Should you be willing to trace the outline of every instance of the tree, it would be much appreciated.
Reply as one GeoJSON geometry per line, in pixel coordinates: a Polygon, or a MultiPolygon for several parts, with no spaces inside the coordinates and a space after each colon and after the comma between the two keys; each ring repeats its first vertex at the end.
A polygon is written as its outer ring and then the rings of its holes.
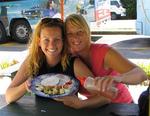
{"type": "Polygon", "coordinates": [[[127,19],[136,19],[136,0],[121,0],[121,1],[123,5],[125,9],[126,7],[127,19]]]}

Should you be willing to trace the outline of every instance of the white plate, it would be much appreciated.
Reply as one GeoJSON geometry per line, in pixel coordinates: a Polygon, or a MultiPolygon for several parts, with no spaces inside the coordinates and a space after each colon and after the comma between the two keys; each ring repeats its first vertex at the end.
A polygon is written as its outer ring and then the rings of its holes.
{"type": "Polygon", "coordinates": [[[78,91],[79,87],[79,81],[73,77],[67,76],[68,75],[58,74],[53,74],[49,73],[51,74],[46,74],[35,77],[31,82],[31,88],[30,88],[32,92],[39,96],[50,98],[56,98],[60,97],[74,94],[78,91]],[[41,85],[42,87],[45,86],[61,86],[70,81],[71,81],[71,87],[70,85],[68,91],[62,94],[47,94],[40,90],[41,85]]]}

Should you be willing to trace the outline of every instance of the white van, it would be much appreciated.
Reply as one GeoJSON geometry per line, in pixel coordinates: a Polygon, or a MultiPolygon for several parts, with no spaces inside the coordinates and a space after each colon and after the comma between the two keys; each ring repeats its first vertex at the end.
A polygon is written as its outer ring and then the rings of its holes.
{"type": "Polygon", "coordinates": [[[120,3],[120,0],[110,0],[110,4],[111,14],[111,19],[114,20],[118,18],[120,18],[126,16],[126,10],[127,9],[123,8],[121,1],[120,3]]]}

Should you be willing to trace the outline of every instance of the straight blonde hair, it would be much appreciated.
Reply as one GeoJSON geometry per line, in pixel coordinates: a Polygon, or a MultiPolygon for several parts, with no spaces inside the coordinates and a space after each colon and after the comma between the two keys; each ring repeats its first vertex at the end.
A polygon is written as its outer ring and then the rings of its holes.
{"type": "Polygon", "coordinates": [[[88,24],[83,16],[78,14],[70,14],[70,15],[66,17],[65,22],[65,34],[67,32],[66,29],[67,23],[70,23],[74,26],[78,27],[84,31],[85,31],[89,38],[91,36],[91,32],[88,24]]]}

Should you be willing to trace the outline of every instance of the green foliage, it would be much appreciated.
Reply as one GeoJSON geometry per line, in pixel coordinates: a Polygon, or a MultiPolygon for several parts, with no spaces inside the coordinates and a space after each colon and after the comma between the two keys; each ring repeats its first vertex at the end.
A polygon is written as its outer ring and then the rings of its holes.
{"type": "Polygon", "coordinates": [[[0,63],[0,68],[3,69],[4,69],[10,66],[10,63],[7,61],[3,61],[5,62],[0,63]]]}
{"type": "Polygon", "coordinates": [[[126,7],[127,19],[136,19],[136,13],[137,15],[136,10],[136,0],[121,0],[121,1],[123,5],[125,9],[126,7]]]}
{"type": "Polygon", "coordinates": [[[144,70],[149,77],[150,79],[150,64],[145,65],[143,64],[138,64],[139,66],[140,67],[144,70]]]}
{"type": "MultiPolygon", "coordinates": [[[[138,64],[138,66],[142,68],[146,73],[149,79],[150,79],[150,64],[145,65],[141,63],[142,64],[138,64]]],[[[149,86],[150,83],[149,80],[147,80],[143,82],[142,81],[141,85],[148,86],[149,86]]]]}
{"type": "Polygon", "coordinates": [[[0,63],[0,69],[3,69],[8,68],[8,67],[18,63],[18,61],[14,59],[10,62],[8,61],[4,61],[0,63]]]}
{"type": "Polygon", "coordinates": [[[30,92],[26,92],[25,95],[26,96],[34,96],[34,94],[30,92]]]}

